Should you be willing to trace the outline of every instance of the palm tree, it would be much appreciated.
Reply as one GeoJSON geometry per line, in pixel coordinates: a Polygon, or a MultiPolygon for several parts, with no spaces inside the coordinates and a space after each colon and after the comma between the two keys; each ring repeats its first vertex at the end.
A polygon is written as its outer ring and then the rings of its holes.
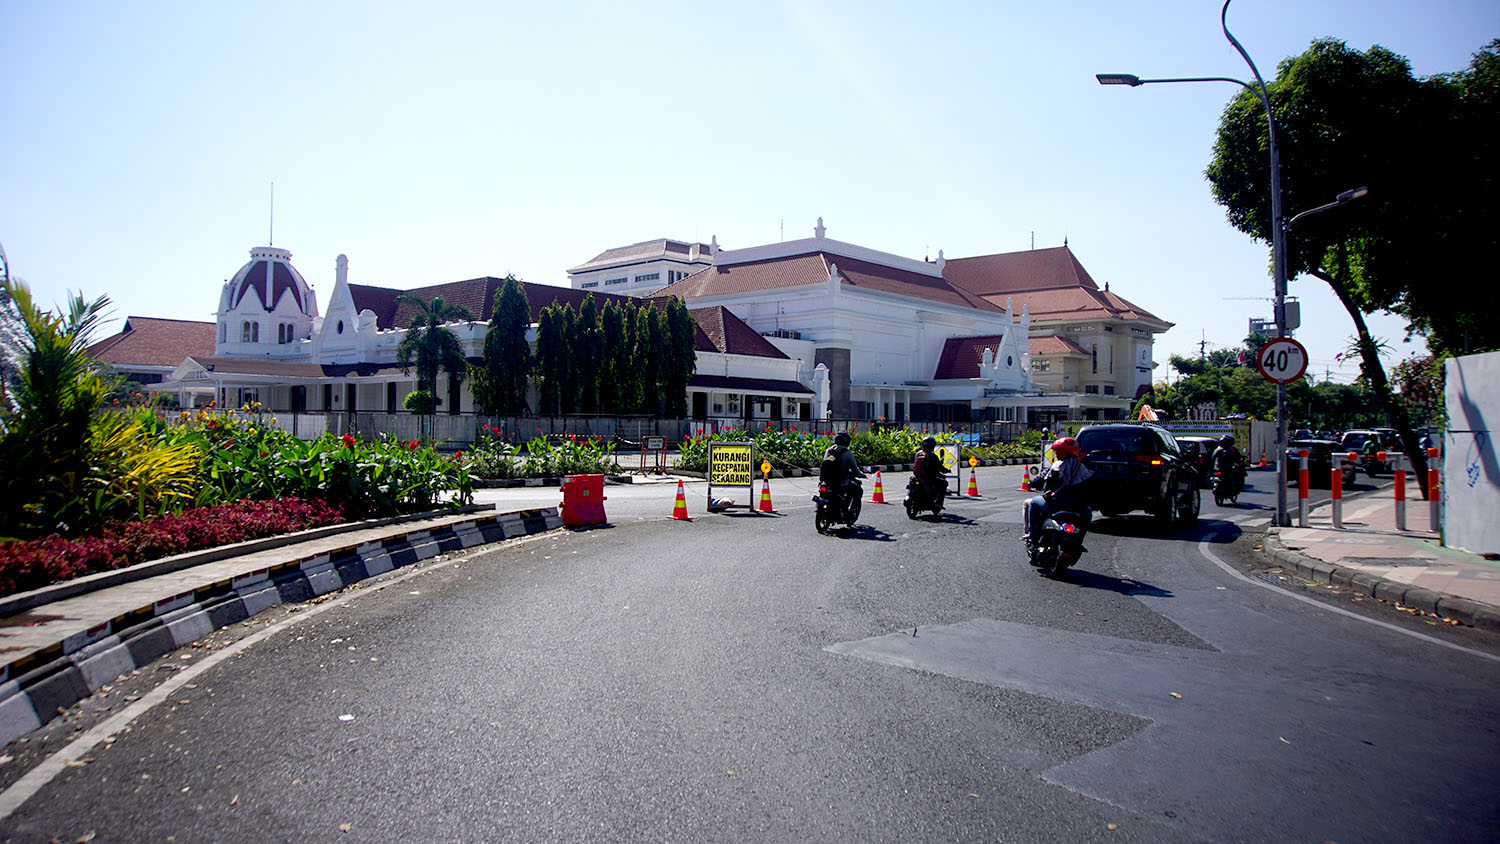
{"type": "Polygon", "coordinates": [[[397,348],[396,362],[406,374],[415,366],[418,389],[432,396],[435,407],[437,381],[439,369],[447,370],[454,384],[462,380],[467,367],[462,347],[456,335],[443,324],[449,322],[474,320],[474,314],[465,306],[447,302],[441,297],[434,297],[430,302],[413,293],[403,293],[395,298],[396,304],[411,304],[417,311],[406,334],[397,348]]]}

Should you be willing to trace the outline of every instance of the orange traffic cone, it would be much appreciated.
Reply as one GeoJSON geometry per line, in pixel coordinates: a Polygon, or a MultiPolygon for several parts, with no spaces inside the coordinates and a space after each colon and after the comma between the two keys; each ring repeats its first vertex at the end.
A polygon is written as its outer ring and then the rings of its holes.
{"type": "Polygon", "coordinates": [[[675,520],[692,520],[692,517],[688,515],[684,491],[683,482],[679,480],[673,512],[671,518],[675,520]]]}
{"type": "Polygon", "coordinates": [[[966,496],[971,497],[978,497],[977,483],[975,475],[975,469],[971,467],[971,475],[966,496]]]}
{"type": "Polygon", "coordinates": [[[776,512],[773,508],[769,490],[769,478],[763,479],[763,487],[759,503],[759,512],[772,513],[776,512]]]}
{"type": "Polygon", "coordinates": [[[1261,468],[1267,465],[1265,449],[1263,448],[1260,458],[1259,465],[1261,468]]]}
{"type": "Polygon", "coordinates": [[[1023,478],[1018,491],[1035,491],[1030,487],[1031,479],[1029,465],[1023,468],[1023,478]]]}
{"type": "Polygon", "coordinates": [[[873,493],[871,503],[883,504],[887,503],[884,496],[883,491],[881,472],[877,470],[877,474],[873,493]]]}

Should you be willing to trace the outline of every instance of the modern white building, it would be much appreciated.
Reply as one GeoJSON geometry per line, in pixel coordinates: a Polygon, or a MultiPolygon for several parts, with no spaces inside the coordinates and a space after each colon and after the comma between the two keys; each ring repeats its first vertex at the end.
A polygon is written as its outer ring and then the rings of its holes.
{"type": "Polygon", "coordinates": [[[717,244],[689,243],[667,239],[657,239],[607,250],[585,263],[568,270],[570,287],[580,290],[595,290],[615,294],[639,296],[676,282],[711,265],[713,256],[718,250],[717,244]]]}

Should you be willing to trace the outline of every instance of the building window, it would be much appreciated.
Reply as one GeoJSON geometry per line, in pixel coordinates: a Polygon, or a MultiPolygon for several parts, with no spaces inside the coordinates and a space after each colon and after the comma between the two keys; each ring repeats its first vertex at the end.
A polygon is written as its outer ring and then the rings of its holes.
{"type": "Polygon", "coordinates": [[[689,275],[689,273],[685,271],[678,271],[674,270],[668,272],[668,277],[669,283],[674,283],[681,280],[689,275]]]}
{"type": "Polygon", "coordinates": [[[251,341],[251,333],[250,323],[247,321],[242,323],[242,333],[241,342],[246,343],[251,341]]]}
{"type": "Polygon", "coordinates": [[[1084,390],[1085,394],[1099,394],[1099,385],[1085,385],[1084,390]]]}
{"type": "Polygon", "coordinates": [[[1097,353],[1098,349],[1097,344],[1091,344],[1091,359],[1092,373],[1097,374],[1098,372],[1098,355],[1097,353]]]}
{"type": "Polygon", "coordinates": [[[659,281],[660,277],[660,272],[656,273],[646,274],[636,276],[634,280],[637,283],[659,281]]]}
{"type": "Polygon", "coordinates": [[[1116,395],[1116,390],[1115,386],[1111,385],[1106,385],[1104,388],[1104,395],[1116,395]]]}
{"type": "Polygon", "coordinates": [[[220,343],[226,342],[227,336],[227,325],[223,323],[219,323],[218,339],[220,343]]]}
{"type": "Polygon", "coordinates": [[[623,278],[608,279],[603,283],[607,286],[610,286],[624,284],[629,280],[628,277],[621,277],[623,278]]]}
{"type": "Polygon", "coordinates": [[[1034,372],[1049,372],[1050,370],[1051,361],[1047,359],[1036,359],[1031,362],[1031,370],[1034,372]]]}
{"type": "Polygon", "coordinates": [[[581,289],[589,289],[598,287],[598,281],[593,281],[591,282],[586,282],[581,285],[581,289]]]}

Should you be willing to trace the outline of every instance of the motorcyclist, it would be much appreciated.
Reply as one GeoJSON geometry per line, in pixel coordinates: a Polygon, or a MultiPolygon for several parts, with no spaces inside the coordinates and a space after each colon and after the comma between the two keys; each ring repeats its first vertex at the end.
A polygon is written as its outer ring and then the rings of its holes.
{"type": "Polygon", "coordinates": [[[1216,473],[1221,474],[1230,481],[1230,488],[1236,494],[1241,489],[1246,471],[1242,455],[1235,446],[1235,439],[1233,435],[1227,434],[1220,439],[1220,444],[1213,454],[1213,468],[1216,473]]]}
{"type": "Polygon", "coordinates": [[[1027,531],[1022,537],[1029,553],[1036,539],[1041,533],[1043,524],[1050,513],[1061,511],[1076,513],[1083,524],[1077,526],[1086,531],[1092,516],[1085,494],[1085,484],[1094,474],[1081,462],[1082,453],[1073,437],[1064,436],[1052,443],[1051,449],[1057,460],[1039,473],[1041,486],[1046,492],[1023,502],[1023,522],[1027,531]]]}
{"type": "Polygon", "coordinates": [[[942,459],[936,452],[937,440],[932,436],[927,436],[921,441],[920,448],[914,457],[913,473],[924,493],[931,500],[941,503],[946,492],[945,474],[942,459]]]}
{"type": "Polygon", "coordinates": [[[847,501],[850,496],[859,496],[857,479],[865,477],[850,447],[851,438],[848,432],[840,432],[835,435],[833,444],[825,452],[820,473],[820,481],[834,489],[843,501],[847,501]]]}

